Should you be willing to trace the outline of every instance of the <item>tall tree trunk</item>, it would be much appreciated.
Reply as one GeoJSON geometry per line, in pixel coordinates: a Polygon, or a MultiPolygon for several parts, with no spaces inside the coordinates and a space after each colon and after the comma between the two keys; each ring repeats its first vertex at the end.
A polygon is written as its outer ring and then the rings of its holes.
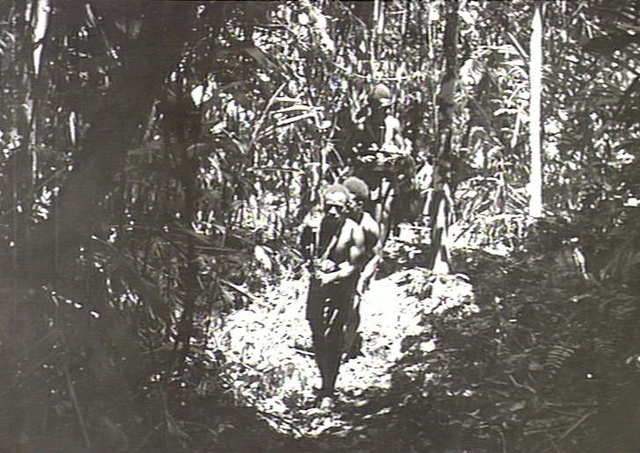
{"type": "Polygon", "coordinates": [[[450,268],[449,237],[452,203],[449,182],[451,175],[451,153],[453,130],[454,95],[457,76],[458,11],[459,1],[446,1],[446,22],[443,42],[444,52],[444,73],[441,83],[438,99],[438,122],[436,132],[435,157],[435,165],[433,181],[433,194],[430,201],[429,215],[432,222],[431,239],[431,250],[428,265],[429,269],[437,273],[448,273],[450,268]]]}
{"type": "MultiPolygon", "coordinates": [[[[183,308],[180,322],[178,326],[175,347],[176,354],[172,371],[181,372],[189,352],[190,342],[194,334],[194,316],[196,312],[197,300],[202,291],[198,278],[199,267],[195,241],[192,235],[188,235],[187,242],[186,258],[187,264],[181,271],[181,285],[184,296],[182,303],[183,308]]],[[[194,222],[196,222],[197,202],[201,195],[197,181],[200,164],[197,156],[190,155],[187,143],[179,140],[177,144],[182,155],[181,182],[184,192],[183,227],[190,231],[194,222]]]]}
{"type": "Polygon", "coordinates": [[[541,16],[540,5],[536,3],[534,7],[534,14],[532,22],[532,29],[530,45],[530,137],[531,159],[530,177],[529,188],[530,193],[529,208],[529,215],[535,218],[542,216],[542,173],[541,150],[541,101],[542,79],[542,20],[541,16]]]}
{"type": "MultiPolygon", "coordinates": [[[[20,87],[14,100],[16,106],[14,119],[17,133],[21,141],[20,145],[12,156],[8,174],[10,185],[7,198],[11,222],[11,239],[16,245],[12,248],[11,264],[15,267],[25,252],[25,246],[30,236],[29,226],[33,204],[30,195],[35,186],[37,178],[37,156],[35,147],[37,116],[36,82],[38,61],[37,52],[43,44],[36,46],[35,42],[43,39],[46,28],[42,29],[42,18],[39,27],[36,31],[37,16],[41,17],[40,5],[41,1],[27,0],[16,3],[17,11],[16,35],[14,61],[15,70],[10,72],[16,87],[20,87]]],[[[29,347],[35,339],[41,337],[42,326],[36,321],[37,310],[33,310],[34,303],[24,308],[21,296],[27,288],[14,281],[10,287],[12,300],[10,329],[11,341],[7,343],[14,357],[19,358],[5,364],[12,373],[11,385],[13,402],[16,408],[16,426],[14,431],[24,438],[29,439],[37,435],[42,412],[41,405],[37,399],[29,396],[23,385],[16,385],[28,366],[25,359],[28,355],[29,347]]]]}

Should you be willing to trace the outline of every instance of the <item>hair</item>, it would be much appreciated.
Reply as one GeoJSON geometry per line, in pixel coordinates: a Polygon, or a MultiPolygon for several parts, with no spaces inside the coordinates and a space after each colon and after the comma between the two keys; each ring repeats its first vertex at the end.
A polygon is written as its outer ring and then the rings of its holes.
{"type": "Polygon", "coordinates": [[[324,196],[325,197],[328,195],[336,193],[344,195],[347,198],[349,198],[350,194],[349,190],[343,185],[341,184],[334,184],[326,188],[326,190],[324,196]]]}
{"type": "Polygon", "coordinates": [[[351,176],[344,181],[343,185],[350,193],[354,195],[356,199],[361,201],[369,199],[369,188],[367,184],[361,179],[355,176],[351,176]]]}

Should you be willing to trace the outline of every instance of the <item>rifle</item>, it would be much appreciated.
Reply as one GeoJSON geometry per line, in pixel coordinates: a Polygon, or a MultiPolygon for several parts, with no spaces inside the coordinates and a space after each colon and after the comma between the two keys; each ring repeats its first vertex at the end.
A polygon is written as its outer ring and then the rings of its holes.
{"type": "Polygon", "coordinates": [[[332,272],[337,269],[337,265],[329,259],[329,256],[337,244],[339,235],[341,232],[344,225],[344,219],[335,231],[321,256],[317,256],[320,248],[320,227],[319,227],[311,231],[312,238],[308,247],[310,252],[309,255],[308,266],[312,281],[318,280],[317,279],[318,272],[332,272]]]}

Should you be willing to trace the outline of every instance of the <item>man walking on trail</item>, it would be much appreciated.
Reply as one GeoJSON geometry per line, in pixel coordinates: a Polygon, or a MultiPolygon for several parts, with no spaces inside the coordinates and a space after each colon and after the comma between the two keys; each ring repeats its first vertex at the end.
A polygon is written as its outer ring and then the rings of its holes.
{"type": "Polygon", "coordinates": [[[362,132],[363,141],[356,146],[354,168],[355,175],[364,180],[371,188],[376,204],[376,209],[374,216],[380,227],[381,244],[386,241],[392,222],[391,216],[392,206],[403,184],[404,180],[413,176],[407,174],[407,164],[413,162],[410,143],[403,138],[401,124],[391,110],[393,96],[390,89],[386,85],[379,83],[373,87],[369,99],[369,104],[359,116],[356,122],[357,126],[362,132]]]}
{"type": "MultiPolygon", "coordinates": [[[[398,156],[410,154],[402,134],[402,128],[400,122],[391,112],[392,100],[392,94],[389,88],[383,84],[377,84],[372,89],[367,107],[361,111],[356,119],[357,128],[362,131],[362,142],[356,145],[355,153],[357,157],[356,166],[365,173],[372,171],[377,173],[386,171],[398,156]]],[[[373,181],[363,178],[371,186],[373,181]]],[[[368,177],[373,175],[362,175],[368,177]]]]}
{"type": "Polygon", "coordinates": [[[324,195],[324,213],[320,219],[304,221],[301,241],[304,255],[312,262],[312,274],[309,289],[306,311],[306,317],[310,324],[315,358],[322,381],[321,389],[317,389],[319,397],[329,397],[333,394],[344,347],[344,333],[360,273],[360,269],[365,253],[365,239],[363,229],[353,220],[347,216],[347,207],[350,196],[348,191],[344,186],[335,184],[329,187],[324,195]]]}
{"type": "Polygon", "coordinates": [[[353,176],[346,179],[343,184],[351,194],[351,206],[349,217],[353,220],[362,228],[365,239],[365,247],[364,264],[358,280],[352,306],[345,333],[345,351],[347,360],[361,354],[361,346],[362,340],[358,331],[360,320],[359,308],[363,295],[375,273],[380,259],[381,248],[380,239],[380,229],[378,224],[365,207],[370,198],[368,185],[361,179],[353,176]]]}

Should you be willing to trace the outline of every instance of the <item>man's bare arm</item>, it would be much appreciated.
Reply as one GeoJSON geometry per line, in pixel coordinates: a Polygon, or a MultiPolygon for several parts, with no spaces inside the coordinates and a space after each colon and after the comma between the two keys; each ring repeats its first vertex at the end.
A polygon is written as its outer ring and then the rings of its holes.
{"type": "Polygon", "coordinates": [[[347,260],[337,264],[337,269],[336,271],[323,274],[319,278],[322,284],[326,284],[345,279],[351,276],[360,269],[366,256],[365,237],[363,229],[360,226],[354,225],[349,227],[350,231],[349,235],[351,244],[347,252],[349,256],[347,260]]]}
{"type": "Polygon", "coordinates": [[[357,289],[360,294],[362,294],[368,285],[376,270],[381,259],[382,245],[380,238],[380,229],[377,223],[372,218],[370,223],[369,221],[365,226],[367,232],[376,238],[376,242],[372,249],[373,254],[364,265],[362,270],[357,289]]]}
{"type": "Polygon", "coordinates": [[[394,152],[400,152],[403,146],[402,129],[399,120],[389,114],[384,121],[384,139],[381,148],[384,150],[394,152]]]}

